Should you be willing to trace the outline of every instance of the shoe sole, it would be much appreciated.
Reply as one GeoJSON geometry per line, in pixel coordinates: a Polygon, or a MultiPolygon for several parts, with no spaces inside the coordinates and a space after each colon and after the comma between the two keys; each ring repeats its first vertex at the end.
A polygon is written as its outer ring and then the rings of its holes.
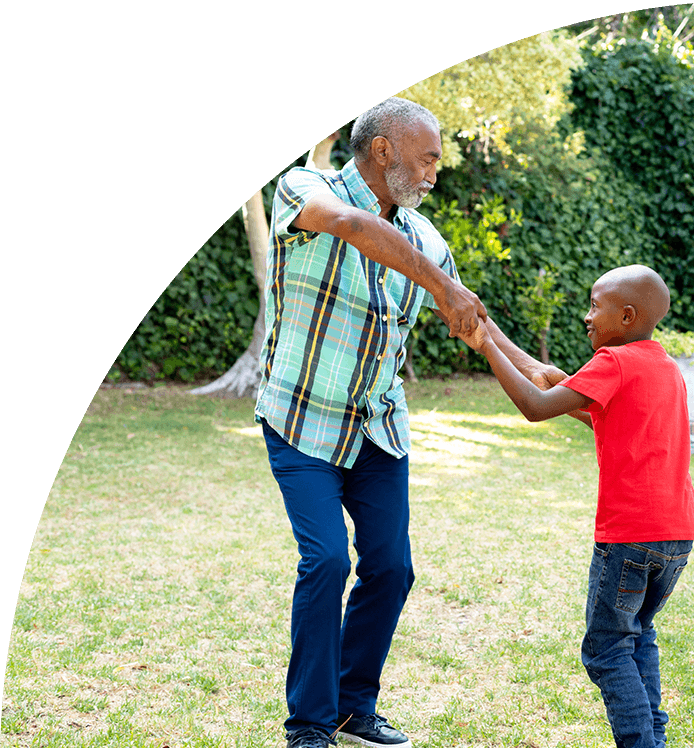
{"type": "Polygon", "coordinates": [[[371,748],[412,748],[412,744],[409,739],[404,742],[398,743],[379,743],[368,740],[349,733],[339,731],[338,735],[340,738],[365,745],[371,748]]]}

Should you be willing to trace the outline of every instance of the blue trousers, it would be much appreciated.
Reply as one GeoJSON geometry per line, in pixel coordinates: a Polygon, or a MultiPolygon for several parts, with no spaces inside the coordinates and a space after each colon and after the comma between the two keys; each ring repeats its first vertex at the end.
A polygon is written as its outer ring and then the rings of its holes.
{"type": "Polygon", "coordinates": [[[408,459],[392,457],[366,438],[353,468],[341,468],[293,449],[264,420],[262,424],[272,472],[280,487],[300,555],[292,607],[291,630],[292,651],[287,674],[286,694],[289,716],[284,725],[288,731],[312,725],[333,732],[338,713],[361,715],[375,713],[381,673],[402,608],[414,580],[409,540],[408,459]],[[342,598],[351,566],[348,535],[343,513],[343,506],[355,524],[354,546],[358,557],[356,568],[357,580],[350,593],[343,617],[342,598]]]}
{"type": "Polygon", "coordinates": [[[620,748],[664,748],[667,714],[660,709],[661,697],[659,658],[653,619],[666,603],[686,563],[693,541],[661,541],[644,543],[615,544],[595,543],[589,575],[589,586],[586,613],[587,630],[582,645],[582,661],[590,678],[600,689],[616,744],[620,748]]]}

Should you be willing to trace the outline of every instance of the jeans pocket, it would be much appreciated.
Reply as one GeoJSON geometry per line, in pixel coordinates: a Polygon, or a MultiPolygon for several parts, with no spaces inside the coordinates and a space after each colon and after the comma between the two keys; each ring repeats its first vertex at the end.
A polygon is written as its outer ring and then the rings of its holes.
{"type": "Polygon", "coordinates": [[[663,596],[659,603],[657,605],[655,611],[656,613],[662,610],[671,595],[680,576],[686,565],[686,559],[685,562],[678,566],[674,569],[671,578],[663,596]]]}
{"type": "Polygon", "coordinates": [[[644,601],[648,584],[649,572],[654,569],[654,564],[638,564],[629,559],[625,559],[623,563],[620,581],[615,605],[617,609],[631,613],[637,613],[641,608],[644,601]]]}

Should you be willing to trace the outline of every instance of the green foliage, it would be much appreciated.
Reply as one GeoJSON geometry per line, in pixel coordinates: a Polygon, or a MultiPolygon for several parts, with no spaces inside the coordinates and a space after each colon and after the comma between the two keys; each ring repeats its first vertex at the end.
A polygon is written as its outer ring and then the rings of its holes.
{"type": "Polygon", "coordinates": [[[444,165],[454,167],[461,165],[464,140],[478,138],[487,145],[493,140],[502,151],[508,153],[507,136],[510,130],[529,121],[535,121],[543,131],[549,131],[568,106],[564,89],[569,80],[571,67],[579,62],[578,42],[562,29],[534,35],[464,61],[416,84],[399,95],[424,105],[437,116],[441,125],[444,165]]]}
{"type": "Polygon", "coordinates": [[[585,66],[573,72],[571,98],[575,106],[571,118],[571,126],[584,129],[587,147],[600,150],[616,169],[618,178],[639,187],[649,198],[644,210],[644,229],[654,237],[656,244],[651,258],[653,267],[664,277],[671,290],[673,325],[684,330],[694,327],[694,94],[694,59],[689,46],[674,42],[669,30],[661,28],[654,39],[624,40],[614,45],[602,45],[584,51],[585,66]]]}
{"type": "Polygon", "coordinates": [[[485,268],[495,262],[502,262],[508,259],[509,249],[503,247],[497,228],[505,232],[508,221],[516,225],[521,225],[521,216],[512,208],[507,213],[502,195],[494,195],[490,200],[484,199],[473,208],[478,215],[471,216],[468,211],[461,210],[455,200],[439,209],[435,215],[439,230],[448,243],[458,267],[467,267],[466,284],[474,292],[483,285],[486,277],[485,268]]]}
{"type": "MultiPolygon", "coordinates": [[[[442,199],[432,218],[447,242],[466,286],[477,293],[484,286],[491,271],[509,259],[509,249],[503,246],[501,237],[507,233],[509,225],[521,225],[521,217],[513,207],[507,208],[501,195],[497,194],[488,199],[485,191],[475,196],[479,201],[471,207],[460,208],[457,199],[447,202],[442,199]]],[[[428,310],[422,310],[418,324],[412,332],[417,367],[422,374],[448,375],[462,369],[484,369],[481,359],[455,339],[448,338],[448,329],[435,314],[428,310]]]]}
{"type": "MultiPolygon", "coordinates": [[[[672,292],[672,308],[664,323],[676,329],[694,329],[694,231],[694,183],[694,90],[688,48],[674,44],[666,29],[653,40],[630,41],[584,52],[585,66],[572,72],[571,98],[574,108],[554,132],[547,132],[530,120],[508,132],[505,143],[519,158],[500,153],[493,145],[469,145],[462,169],[441,171],[437,188],[443,202],[456,200],[456,211],[469,211],[483,197],[488,203],[502,196],[505,207],[514,206],[523,219],[509,225],[502,243],[509,254],[505,260],[485,262],[471,255],[458,264],[463,281],[475,289],[499,325],[519,346],[538,356],[540,331],[552,313],[547,345],[553,363],[572,373],[591,356],[583,322],[593,281],[612,267],[636,262],[650,265],[663,275],[672,292]],[[544,270],[554,282],[547,308],[530,303],[539,273],[544,270]],[[581,151],[574,146],[581,129],[587,146],[581,151]]],[[[421,334],[414,357],[415,367],[426,374],[438,366],[421,334]]],[[[486,368],[476,354],[467,352],[462,359],[467,369],[486,368]]],[[[449,354],[444,364],[449,368],[454,357],[449,354]]]]}
{"type": "Polygon", "coordinates": [[[542,267],[538,273],[536,282],[522,290],[518,300],[521,302],[520,311],[526,322],[529,330],[539,337],[544,335],[549,330],[555,309],[565,297],[564,293],[554,290],[556,275],[542,267]]]}
{"type": "Polygon", "coordinates": [[[657,328],[654,332],[653,339],[659,342],[670,356],[677,357],[689,357],[694,356],[694,332],[688,331],[683,333],[667,328],[657,328]]]}
{"type": "MultiPolygon", "coordinates": [[[[637,186],[616,178],[614,168],[598,153],[578,158],[556,137],[547,140],[534,156],[536,166],[518,172],[516,189],[523,196],[523,223],[509,232],[510,260],[505,284],[503,273],[498,273],[496,286],[488,286],[484,291],[494,299],[490,311],[511,338],[530,353],[537,354],[537,324],[527,320],[527,289],[535,286],[540,271],[545,269],[554,283],[551,301],[552,322],[547,338],[547,345],[552,361],[567,371],[575,372],[593,353],[586,341],[583,318],[588,309],[590,289],[599,276],[615,266],[648,260],[653,255],[653,238],[645,229],[644,211],[648,196],[637,186]]],[[[550,309],[536,310],[536,317],[546,317],[550,309]]]]}
{"type": "Polygon", "coordinates": [[[571,32],[581,36],[591,44],[595,44],[604,41],[609,42],[615,39],[630,38],[639,39],[644,34],[654,37],[665,24],[667,28],[680,31],[679,38],[683,40],[691,39],[694,35],[692,28],[692,19],[693,11],[690,3],[675,5],[659,6],[607,16],[578,23],[568,28],[571,32]]]}
{"type": "MultiPolygon", "coordinates": [[[[655,241],[646,230],[647,193],[639,186],[622,179],[600,151],[577,156],[556,133],[537,140],[526,166],[505,157],[492,148],[485,157],[480,149],[472,148],[467,151],[466,168],[472,179],[462,181],[457,170],[443,169],[436,187],[442,206],[432,219],[446,218],[440,226],[449,241],[469,230],[471,236],[489,230],[504,248],[504,258],[490,251],[485,257],[470,251],[455,253],[462,281],[479,295],[490,314],[511,339],[534,356],[540,354],[540,339],[550,319],[551,325],[546,342],[552,362],[569,372],[576,371],[592,354],[583,323],[592,284],[603,273],[618,265],[653,260],[655,241]],[[498,218],[514,215],[514,220],[484,227],[491,214],[475,211],[475,205],[494,206],[498,218]],[[453,212],[443,206],[452,193],[460,200],[453,212]],[[463,193],[460,182],[474,185],[475,192],[463,193]],[[546,286],[539,297],[538,279],[543,272],[546,286]],[[452,216],[459,217],[458,233],[451,230],[452,216]],[[479,214],[477,227],[470,231],[468,223],[479,214]],[[473,203],[471,208],[460,208],[464,198],[473,203]]],[[[414,362],[417,373],[428,374],[462,370],[488,370],[486,361],[457,341],[447,339],[445,326],[425,315],[415,330],[414,362]]]]}

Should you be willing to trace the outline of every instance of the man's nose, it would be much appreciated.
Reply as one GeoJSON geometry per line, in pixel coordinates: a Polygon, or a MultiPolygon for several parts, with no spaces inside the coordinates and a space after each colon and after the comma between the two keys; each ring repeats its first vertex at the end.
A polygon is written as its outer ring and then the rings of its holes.
{"type": "Polygon", "coordinates": [[[430,182],[433,185],[435,185],[437,179],[436,172],[436,167],[433,163],[428,169],[426,175],[426,180],[430,182]]]}

